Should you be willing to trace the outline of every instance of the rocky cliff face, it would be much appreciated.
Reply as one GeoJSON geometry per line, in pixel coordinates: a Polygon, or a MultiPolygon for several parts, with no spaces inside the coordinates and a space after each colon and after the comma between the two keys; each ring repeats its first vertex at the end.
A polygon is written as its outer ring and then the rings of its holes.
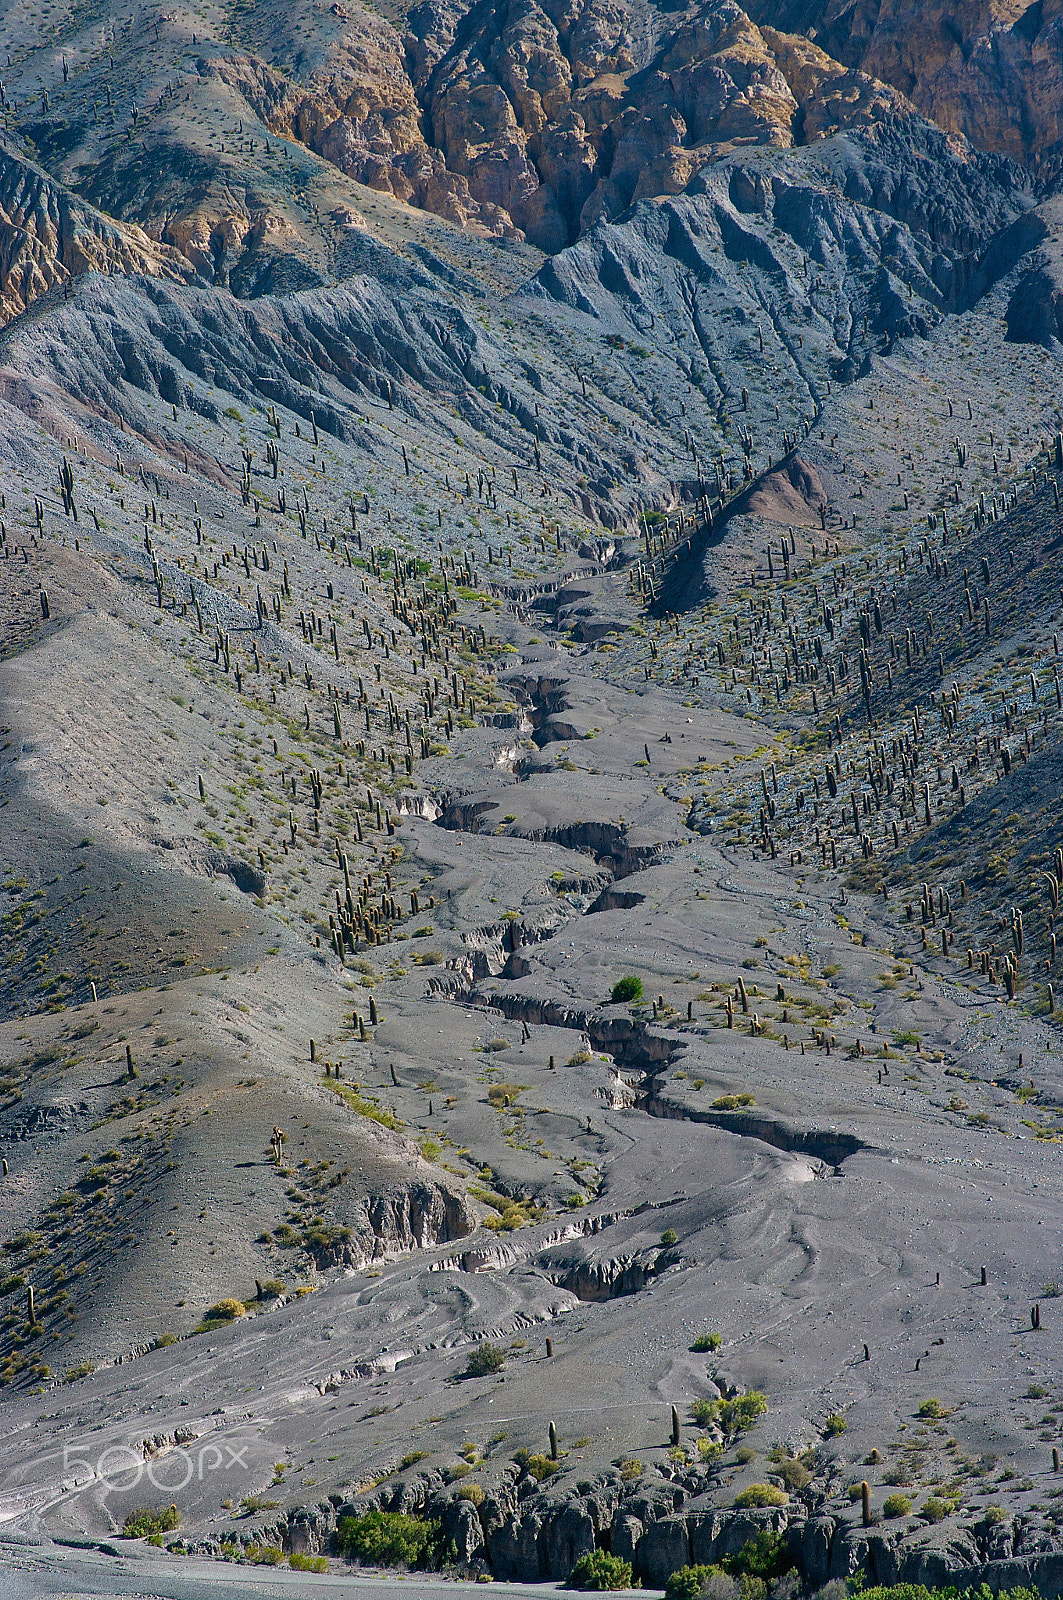
{"type": "Polygon", "coordinates": [[[48,290],[86,272],[150,273],[176,279],[191,277],[187,262],[174,248],[159,247],[138,228],[118,225],[79,199],[32,164],[4,150],[0,152],[0,320],[10,320],[48,290]]]}
{"type": "Polygon", "coordinates": [[[762,22],[805,33],[837,60],[888,81],[945,130],[961,133],[983,148],[999,150],[1056,172],[1063,150],[1059,111],[1063,98],[1063,64],[1060,47],[1063,7],[1051,0],[992,0],[988,3],[911,5],[910,0],[858,0],[855,5],[836,0],[793,0],[781,6],[752,0],[750,14],[762,22]]]}
{"type": "MultiPolygon", "coordinates": [[[[313,286],[335,275],[350,230],[366,228],[364,189],[441,218],[478,236],[525,241],[552,255],[641,200],[680,194],[699,184],[712,163],[737,150],[806,147],[843,130],[920,129],[926,117],[954,138],[954,155],[965,160],[973,145],[1054,171],[1063,148],[1057,115],[1062,93],[1057,7],[913,8],[900,2],[860,4],[707,0],[676,7],[633,0],[519,0],[473,9],[450,0],[422,0],[392,21],[360,5],[307,0],[291,9],[266,6],[239,15],[230,29],[192,33],[164,18],[154,41],[126,32],[109,52],[92,51],[72,33],[64,75],[55,51],[13,68],[12,116],[52,179],[181,254],[200,277],[244,294],[313,286]]],[[[10,243],[11,310],[70,270],[96,264],[101,248],[61,253],[33,228],[10,243]]]]}
{"type": "Polygon", "coordinates": [[[715,0],[677,12],[624,4],[566,0],[542,6],[522,0],[465,14],[453,5],[427,0],[410,13],[403,38],[378,18],[351,17],[319,67],[299,87],[251,58],[217,60],[204,65],[241,94],[274,131],[301,139],[352,177],[412,203],[492,233],[520,232],[544,251],[556,252],[602,218],[611,219],[635,200],[680,192],[709,160],[738,145],[787,146],[889,113],[907,114],[907,101],[894,90],[836,62],[809,41],[757,27],[733,0],[715,0]]]}

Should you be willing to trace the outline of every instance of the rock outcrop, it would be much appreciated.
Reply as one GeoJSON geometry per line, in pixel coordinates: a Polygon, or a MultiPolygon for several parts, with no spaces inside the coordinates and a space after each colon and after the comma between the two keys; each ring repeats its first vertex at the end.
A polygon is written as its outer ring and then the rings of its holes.
{"type": "Polygon", "coordinates": [[[752,0],[748,12],[761,23],[808,35],[832,58],[894,85],[926,116],[946,130],[963,135],[981,148],[1001,151],[1055,173],[1063,156],[1058,111],[1063,92],[1059,39],[1063,9],[1057,1],[994,0],[990,5],[963,3],[912,4],[912,0],[880,0],[854,6],[828,0],[786,0],[783,5],[752,0]]]}
{"type": "Polygon", "coordinates": [[[46,292],[88,272],[146,273],[181,280],[192,276],[187,260],[177,250],[157,245],[139,227],[116,224],[49,177],[42,169],[4,149],[0,149],[0,320],[10,320],[46,292]]]}

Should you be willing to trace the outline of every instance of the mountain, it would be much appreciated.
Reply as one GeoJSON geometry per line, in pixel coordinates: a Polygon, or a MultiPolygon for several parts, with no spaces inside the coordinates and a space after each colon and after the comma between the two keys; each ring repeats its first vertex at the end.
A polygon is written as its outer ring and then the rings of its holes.
{"type": "Polygon", "coordinates": [[[692,1561],[749,1600],[793,1600],[839,1581],[1058,1589],[1063,1557],[1056,1511],[1061,1094],[1055,981],[1063,848],[1058,829],[1063,287],[1050,14],[732,5],[368,6],[265,3],[187,9],[56,6],[5,17],[0,205],[0,1154],[0,1423],[14,1444],[3,1473],[0,1561],[36,1592],[89,1592],[119,1550],[127,1587],[215,1582],[215,1559],[280,1563],[298,1594],[300,1560],[417,1556],[479,1579],[565,1580],[582,1556],[654,1588],[692,1561]]]}

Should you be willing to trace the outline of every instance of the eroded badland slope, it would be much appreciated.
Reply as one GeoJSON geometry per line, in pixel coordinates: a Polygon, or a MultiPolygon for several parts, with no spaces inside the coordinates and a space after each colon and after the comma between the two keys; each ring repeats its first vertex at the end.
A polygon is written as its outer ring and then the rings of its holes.
{"type": "Polygon", "coordinates": [[[2,896],[0,1405],[3,1560],[36,1580],[67,1538],[108,1542],[136,1506],[177,1506],[174,1552],[338,1555],[338,1524],[376,1508],[435,1518],[458,1566],[487,1577],[561,1580],[587,1550],[607,1549],[651,1587],[685,1564],[733,1557],[766,1528],[808,1592],[834,1577],[1061,1585],[1058,1488],[1063,1092],[1056,1002],[1063,573],[1059,232],[1048,13],[947,19],[731,6],[213,6],[158,12],[60,4],[3,16],[5,146],[0,155],[0,843],[2,896]]]}

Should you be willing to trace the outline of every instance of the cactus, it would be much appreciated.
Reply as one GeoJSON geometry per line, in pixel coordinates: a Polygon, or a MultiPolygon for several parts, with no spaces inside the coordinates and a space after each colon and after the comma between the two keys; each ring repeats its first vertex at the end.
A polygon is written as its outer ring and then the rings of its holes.
{"type": "Polygon", "coordinates": [[[860,1483],[862,1514],[862,1525],[865,1529],[871,1526],[870,1493],[868,1482],[865,1480],[860,1483]]]}

